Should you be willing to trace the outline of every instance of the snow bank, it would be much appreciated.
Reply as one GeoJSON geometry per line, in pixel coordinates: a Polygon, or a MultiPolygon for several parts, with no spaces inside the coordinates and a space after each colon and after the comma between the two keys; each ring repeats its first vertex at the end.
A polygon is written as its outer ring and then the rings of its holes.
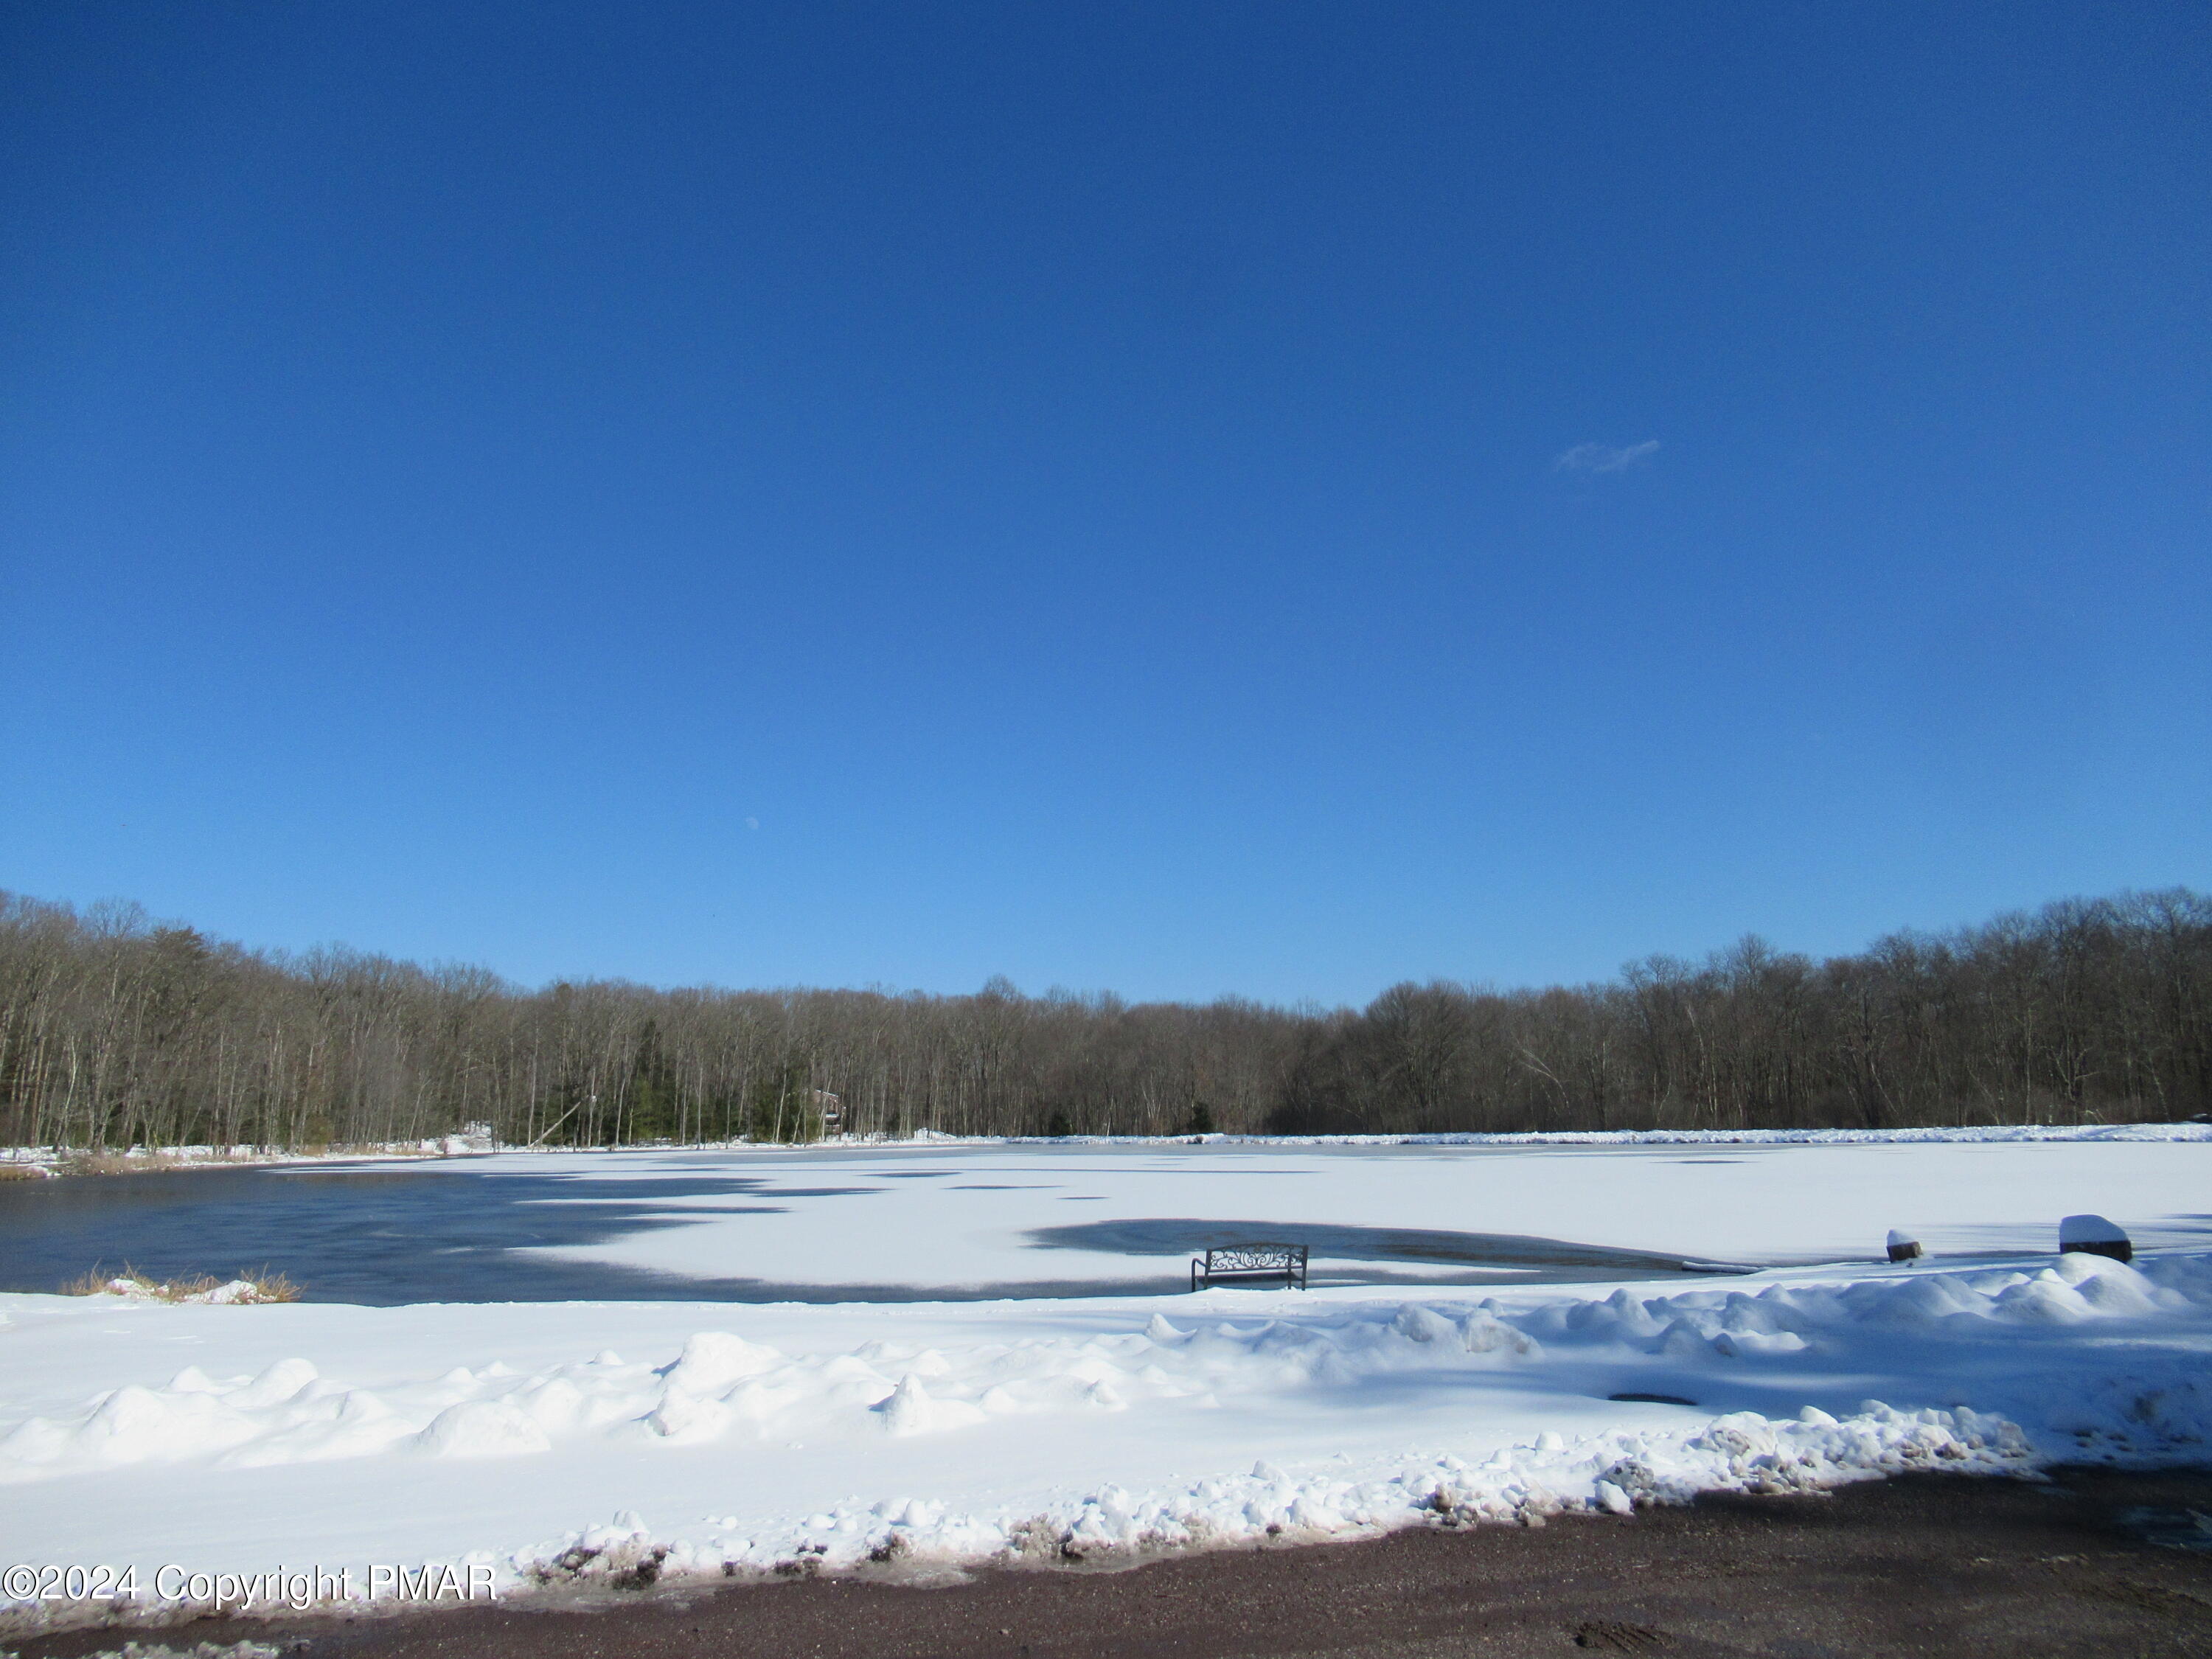
{"type": "Polygon", "coordinates": [[[83,1148],[21,1146],[0,1147],[0,1179],[10,1175],[34,1177],[55,1176],[76,1159],[96,1158],[107,1172],[153,1171],[353,1162],[366,1158],[480,1156],[494,1152],[497,1146],[488,1125],[472,1124],[454,1133],[407,1140],[345,1146],[318,1153],[245,1145],[198,1144],[158,1147],[138,1146],[92,1152],[83,1148]]]}
{"type": "Polygon", "coordinates": [[[1199,1319],[1184,1330],[1156,1316],[1144,1328],[1110,1337],[1037,1339],[954,1349],[874,1340],[848,1352],[793,1355],[721,1330],[695,1333],[667,1364],[629,1363],[611,1350],[526,1376],[496,1364],[476,1373],[463,1366],[370,1390],[325,1377],[307,1358],[285,1358],[255,1375],[216,1379],[191,1366],[160,1388],[127,1386],[95,1398],[70,1418],[32,1418],[0,1439],[0,1484],[22,1484],[83,1469],[140,1462],[210,1460],[224,1468],[393,1455],[475,1459],[550,1452],[557,1442],[659,1440],[686,1444],[878,1434],[901,1437],[943,1432],[1011,1417],[1121,1411],[1142,1403],[1277,1390],[1314,1383],[1347,1387],[1409,1365],[1480,1367],[1532,1361],[1541,1352],[1531,1339],[1483,1308],[1452,1315],[1410,1304],[1392,1311],[1360,1310],[1324,1319],[1199,1319]]]}
{"type": "MultiPolygon", "coordinates": [[[[1073,1135],[1062,1137],[963,1136],[925,1127],[904,1136],[840,1135],[803,1145],[736,1141],[661,1145],[662,1151],[737,1149],[800,1156],[827,1148],[926,1146],[945,1148],[1023,1146],[1167,1146],[1194,1144],[1267,1146],[1759,1146],[2212,1142],[2212,1123],[2183,1121],[2168,1123],[2056,1125],[2018,1124],[1881,1128],[1571,1130],[1288,1135],[1073,1135]]],[[[167,1167],[351,1161],[381,1156],[464,1156],[503,1152],[559,1158],[576,1149],[554,1146],[500,1146],[487,1125],[471,1124],[459,1133],[408,1141],[349,1146],[316,1154],[248,1146],[201,1145],[156,1149],[136,1146],[112,1156],[131,1160],[167,1160],[167,1167]]],[[[26,1174],[46,1175],[83,1149],[0,1146],[0,1164],[12,1164],[26,1174]]]]}
{"type": "MultiPolygon", "coordinates": [[[[1832,1128],[1769,1129],[1743,1128],[1364,1133],[1267,1136],[1216,1133],[1201,1136],[1074,1136],[1058,1138],[1044,1144],[1157,1146],[1194,1143],[1272,1146],[1598,1146],[2013,1144],[2050,1142],[2212,1142],[2212,1124],[2185,1121],[2169,1123],[2057,1125],[1985,1125],[1864,1129],[1832,1128]]],[[[915,1138],[945,1145],[1026,1144],[1036,1138],[961,1138],[921,1130],[915,1138]]]]}
{"type": "MultiPolygon", "coordinates": [[[[847,1352],[793,1354],[723,1330],[694,1333],[666,1363],[629,1362],[611,1350],[531,1373],[460,1366],[370,1389],[326,1376],[307,1358],[284,1358],[254,1375],[217,1378],[189,1366],[162,1387],[125,1386],[98,1396],[69,1417],[32,1417],[0,1438],[0,1483],[21,1485],[89,1468],[153,1462],[210,1461],[219,1467],[252,1467],[385,1455],[477,1460],[546,1454],[562,1443],[659,1441],[696,1445],[814,1437],[939,1434],[1010,1418],[1121,1412],[1161,1401],[1195,1400],[1212,1406],[1295,1389],[1363,1390],[1400,1373],[1476,1372],[1545,1364],[1549,1348],[1613,1349],[1694,1363],[1748,1361],[1809,1352],[1844,1359],[1886,1333],[1938,1331],[1954,1340],[2003,1329],[2212,1312],[2212,1257],[2165,1258],[2141,1271],[2106,1258],[2070,1255],[2039,1271],[2011,1270],[1640,1297],[1624,1287],[1604,1299],[1547,1299],[1516,1310],[1499,1303],[1357,1303],[1283,1318],[1209,1314],[1210,1293],[1119,1334],[943,1347],[874,1340],[847,1352]]],[[[2079,1423],[2118,1442],[2157,1447],[2160,1431],[2125,1408],[2079,1423]]],[[[2192,1410],[2169,1438],[2199,1432],[2192,1410]]]]}
{"type": "Polygon", "coordinates": [[[1261,1541],[1315,1542],[1424,1524],[1511,1523],[1534,1527],[1567,1511],[1628,1513],[1639,1505],[1686,1502],[1705,1492],[1805,1492],[1889,1474],[1932,1470],[1985,1474],[2024,1473],[2033,1455],[2015,1425],[1967,1410],[1904,1413],[1872,1401],[1845,1419],[1808,1407],[1799,1419],[1774,1422],[1755,1413],[1730,1413],[1693,1432],[1540,1437],[1535,1444],[1498,1450],[1479,1468],[1451,1454],[1370,1480],[1291,1474],[1263,1459],[1246,1474],[1214,1477],[1170,1493],[1133,1494],[1115,1484],[1023,1516],[959,1513],[940,1502],[898,1499],[835,1507],[771,1535],[659,1542],[635,1514],[511,1554],[501,1564],[516,1580],[542,1586],[572,1580],[659,1576],[849,1569],[866,1564],[1075,1561],[1261,1541]]]}
{"type": "MultiPolygon", "coordinates": [[[[501,1585],[850,1568],[872,1564],[1075,1559],[1268,1540],[1318,1540],[1418,1524],[1540,1523],[1553,1515],[1685,1501],[1703,1492],[1802,1492],[1911,1469],[2019,1474],[2051,1459],[2200,1459],[2212,1419],[2203,1352],[2212,1336],[2212,1255],[2165,1256],[2136,1266],[2081,1255],[1980,1273],[1911,1272],[1663,1293],[1625,1285],[1601,1297],[1322,1300],[1285,1292],[1209,1291],[1174,1304],[1103,1304],[1090,1331],[1053,1331],[1024,1303],[982,1314],[908,1308],[890,1334],[813,1350],[726,1329],[702,1329],[641,1360],[607,1349],[530,1367],[457,1364],[353,1381],[299,1353],[234,1374],[189,1366],[160,1386],[125,1382],[65,1411],[28,1417],[0,1438],[0,1484],[21,1489],[5,1507],[17,1517],[60,1513],[66,1492],[130,1492],[131,1472],[173,1469],[231,1484],[304,1466],[360,1466],[394,1489],[456,1490],[440,1467],[513,1471],[510,1502],[465,1559],[494,1565],[501,1585]],[[1183,1449],[1228,1445],[1241,1423],[1268,1424],[1277,1454],[1184,1480],[1105,1479],[1065,1486],[1037,1448],[1130,1447],[1180,1435],[1183,1449]],[[659,1487],[710,1467],[746,1508],[658,1530],[639,1517],[659,1487]],[[549,1493],[531,1469],[635,1502],[609,1524],[541,1532],[549,1493]],[[1641,1375],[1689,1398],[1796,1398],[1794,1409],[1683,1411],[1597,1392],[1641,1375]],[[1395,1400],[1430,1404],[1405,1420],[1455,1431],[1423,1452],[1357,1445],[1395,1400]],[[1978,1353],[2014,1382],[2001,1410],[1956,1399],[1962,1357],[1978,1353]],[[866,1471],[878,1487],[823,1500],[800,1449],[830,1448],[839,1482],[866,1471]],[[1846,1376],[1905,1386],[1840,1411],[1810,1402],[1846,1376]],[[1546,1398],[1561,1430],[1510,1433],[1546,1398]],[[896,1448],[941,1446],[933,1460],[902,1463],[896,1448]],[[926,1468],[936,1489],[886,1490],[926,1468]]],[[[386,1312],[385,1340],[437,1310],[316,1310],[328,1320],[386,1312]]],[[[685,1316],[752,1311],[677,1305],[685,1316]]],[[[606,1309],[538,1310],[605,1319],[606,1309]]]]}
{"type": "MultiPolygon", "coordinates": [[[[1875,1400],[1841,1417],[1809,1404],[1786,1419],[1742,1410],[1682,1430],[1539,1435],[1474,1462],[1451,1453],[1358,1478],[1325,1469],[1293,1474],[1271,1462],[1165,1492],[1133,1492],[1109,1483],[1072,1500],[982,1514],[922,1499],[858,1501],[744,1536],[732,1516],[697,1539],[658,1537],[635,1515],[507,1554],[500,1565],[526,1583],[650,1572],[784,1571],[888,1562],[1068,1559],[1272,1540],[1312,1540],[1419,1524],[1541,1523],[1563,1511],[1623,1512],[1716,1492],[1781,1494],[1915,1470],[2021,1474],[2056,1456],[2148,1462],[2198,1455],[2212,1425],[2212,1386],[2185,1370],[2152,1388],[2134,1374],[2110,1377],[2077,1400],[2060,1395],[2042,1444],[2011,1420],[1968,1408],[1899,1410],[1875,1400]]],[[[870,1407],[890,1434],[946,1431],[1018,1410],[1109,1410],[1203,1389],[1211,1402],[1281,1388],[1370,1387],[1396,1371],[1532,1367],[1605,1349],[1722,1365],[1804,1353],[1844,1363],[1888,1335],[1930,1332],[1967,1342],[2022,1330],[2212,1314],[2212,1256],[2165,1261],[2145,1273],[2104,1259],[2070,1257],[2048,1268],[1644,1297],[1624,1287],[1604,1299],[1554,1300],[1515,1312],[1490,1299],[1472,1309],[1412,1303],[1290,1321],[1154,1316],[1142,1332],[1115,1340],[1002,1352],[853,1355],[805,1366],[849,1378],[845,1404],[793,1387],[799,1364],[744,1345],[744,1377],[720,1395],[731,1416],[685,1419],[691,1433],[775,1433],[855,1407],[904,1360],[899,1384],[870,1407]]],[[[738,1339],[698,1336],[663,1376],[666,1391],[698,1356],[738,1339]]]]}

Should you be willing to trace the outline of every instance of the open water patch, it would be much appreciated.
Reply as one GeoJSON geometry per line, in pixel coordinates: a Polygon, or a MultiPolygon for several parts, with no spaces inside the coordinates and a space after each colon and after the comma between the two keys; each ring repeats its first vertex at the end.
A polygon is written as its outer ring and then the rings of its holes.
{"type": "Polygon", "coordinates": [[[198,1170],[0,1185],[0,1290],[50,1293],[95,1266],[118,1270],[127,1263],[156,1279],[191,1273],[229,1273],[270,1267],[302,1285],[305,1300],[386,1306],[422,1303],[602,1300],[867,1300],[915,1299],[746,1279],[699,1279],[537,1254],[546,1248],[598,1246],[647,1231],[686,1225],[703,1215],[785,1213],[792,1200],[868,1196],[882,1188],[783,1185],[770,1176],[684,1173],[605,1178],[382,1166],[198,1170]],[[667,1209],[668,1200],[730,1200],[710,1207],[667,1209]]]}

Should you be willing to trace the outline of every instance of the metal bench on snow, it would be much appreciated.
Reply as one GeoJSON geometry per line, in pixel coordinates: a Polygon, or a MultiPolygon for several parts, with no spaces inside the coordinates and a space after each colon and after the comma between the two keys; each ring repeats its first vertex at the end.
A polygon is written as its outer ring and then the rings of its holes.
{"type": "Polygon", "coordinates": [[[1194,1292],[1217,1285],[1281,1283],[1285,1288],[1307,1289],[1308,1248],[1304,1245],[1260,1243],[1207,1249],[1203,1258],[1194,1258],[1191,1263],[1191,1288],[1194,1292]]]}

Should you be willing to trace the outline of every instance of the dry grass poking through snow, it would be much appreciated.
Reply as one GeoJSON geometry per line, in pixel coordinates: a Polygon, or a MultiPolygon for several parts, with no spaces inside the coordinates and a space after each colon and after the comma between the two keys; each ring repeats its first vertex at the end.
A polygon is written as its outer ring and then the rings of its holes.
{"type": "Polygon", "coordinates": [[[97,1267],[61,1285],[61,1293],[72,1296],[118,1295],[132,1300],[179,1304],[191,1304],[234,1305],[295,1302],[301,1300],[304,1288],[287,1275],[264,1268],[256,1274],[242,1273],[227,1281],[205,1273],[173,1276],[159,1281],[126,1264],[119,1273],[111,1273],[97,1267]]]}
{"type": "Polygon", "coordinates": [[[157,1152],[150,1154],[83,1153],[65,1159],[61,1166],[65,1173],[79,1175],[113,1175],[165,1172],[185,1167],[187,1161],[168,1153],[157,1152]]]}
{"type": "Polygon", "coordinates": [[[235,1146],[125,1151],[82,1151],[56,1152],[48,1164],[0,1163],[0,1179],[9,1178],[12,1168],[29,1176],[108,1176],[207,1170],[244,1169],[331,1158],[421,1159],[454,1156],[448,1136],[434,1140],[393,1143],[307,1143],[280,1149],[235,1146]]]}

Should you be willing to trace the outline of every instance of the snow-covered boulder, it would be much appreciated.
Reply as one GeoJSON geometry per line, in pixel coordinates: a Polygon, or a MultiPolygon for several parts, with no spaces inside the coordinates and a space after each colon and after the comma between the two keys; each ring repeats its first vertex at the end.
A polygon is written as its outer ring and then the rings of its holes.
{"type": "Polygon", "coordinates": [[[2082,1213],[2066,1217],[2060,1223],[2060,1253],[2080,1253],[2105,1256],[2124,1263],[2132,1260],[2132,1244],[2125,1231],[2101,1215],[2082,1213]]]}

